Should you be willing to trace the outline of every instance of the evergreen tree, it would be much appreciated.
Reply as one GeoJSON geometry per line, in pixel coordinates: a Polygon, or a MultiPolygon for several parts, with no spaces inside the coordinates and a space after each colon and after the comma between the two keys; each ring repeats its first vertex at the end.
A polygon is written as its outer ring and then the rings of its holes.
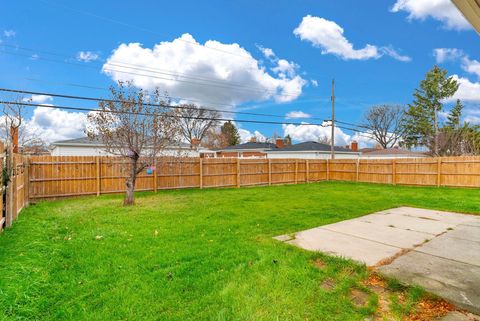
{"type": "Polygon", "coordinates": [[[224,123],[221,127],[221,132],[225,139],[227,144],[227,146],[231,146],[236,145],[240,143],[240,137],[238,131],[238,130],[234,124],[230,121],[224,123]]]}
{"type": "Polygon", "coordinates": [[[438,155],[438,145],[439,127],[438,114],[443,108],[442,100],[453,96],[457,90],[459,85],[456,80],[451,77],[447,77],[447,71],[435,65],[426,75],[425,79],[420,82],[419,88],[415,90],[413,103],[408,105],[403,125],[405,143],[408,147],[417,146],[427,146],[434,155],[438,155]]]}
{"type": "Polygon", "coordinates": [[[290,135],[288,133],[288,135],[284,137],[284,142],[286,146],[287,144],[287,146],[292,144],[292,140],[290,135]]]}
{"type": "Polygon", "coordinates": [[[447,117],[447,119],[446,126],[450,128],[455,129],[460,127],[460,118],[462,113],[463,107],[462,103],[458,98],[455,105],[452,109],[447,117]]]}

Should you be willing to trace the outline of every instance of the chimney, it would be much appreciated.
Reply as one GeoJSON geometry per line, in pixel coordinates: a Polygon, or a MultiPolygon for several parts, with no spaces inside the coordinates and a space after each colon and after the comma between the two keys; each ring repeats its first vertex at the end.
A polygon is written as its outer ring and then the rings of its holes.
{"type": "Polygon", "coordinates": [[[197,138],[192,138],[191,143],[191,148],[197,149],[198,148],[200,144],[200,140],[197,138]]]}
{"type": "Polygon", "coordinates": [[[10,129],[10,133],[12,149],[13,153],[18,153],[18,127],[11,126],[10,129]]]}
{"type": "Polygon", "coordinates": [[[358,150],[358,142],[356,141],[352,141],[351,144],[351,149],[353,152],[357,152],[358,150]]]}
{"type": "Polygon", "coordinates": [[[284,140],[280,138],[278,138],[275,140],[275,144],[277,148],[283,148],[285,145],[284,140]]]}

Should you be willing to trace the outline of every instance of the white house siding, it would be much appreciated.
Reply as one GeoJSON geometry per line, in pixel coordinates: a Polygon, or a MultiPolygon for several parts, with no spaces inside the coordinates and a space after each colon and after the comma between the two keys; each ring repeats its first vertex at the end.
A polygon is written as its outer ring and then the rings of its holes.
{"type": "Polygon", "coordinates": [[[426,155],[374,155],[370,156],[366,155],[363,155],[359,158],[364,159],[401,159],[418,158],[422,158],[429,157],[426,155]]]}
{"type": "MultiPolygon", "coordinates": [[[[288,158],[293,159],[331,159],[331,156],[330,152],[306,151],[307,152],[295,151],[290,152],[286,151],[280,152],[267,152],[267,158],[274,159],[278,159],[282,158],[284,159],[288,158]]],[[[360,155],[357,153],[349,153],[335,152],[335,159],[357,159],[360,155]]]]}
{"type": "MultiPolygon", "coordinates": [[[[102,147],[86,146],[69,146],[55,145],[51,152],[51,156],[114,156],[106,152],[102,147]]],[[[160,156],[170,156],[193,157],[199,157],[199,152],[196,150],[192,150],[186,149],[182,150],[176,149],[167,149],[162,152],[160,156]]]]}

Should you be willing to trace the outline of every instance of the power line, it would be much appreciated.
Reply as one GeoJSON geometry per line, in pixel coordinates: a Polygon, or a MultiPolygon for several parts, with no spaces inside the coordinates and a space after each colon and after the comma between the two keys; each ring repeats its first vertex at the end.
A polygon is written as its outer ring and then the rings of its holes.
{"type": "MultiPolygon", "coordinates": [[[[42,83],[55,85],[72,87],[89,89],[100,90],[109,92],[111,90],[106,87],[102,87],[86,85],[82,84],[65,82],[55,81],[50,81],[42,79],[37,78],[25,77],[9,77],[12,79],[14,78],[19,79],[42,83]]],[[[236,105],[224,103],[208,101],[195,99],[191,98],[174,96],[167,95],[166,97],[174,99],[183,100],[191,102],[196,102],[209,105],[214,105],[230,107],[235,108],[237,107],[242,108],[241,105],[236,105]]],[[[294,101],[297,103],[312,102],[312,99],[302,99],[294,101]]],[[[273,117],[279,117],[286,118],[288,117],[280,115],[262,114],[254,114],[259,116],[262,115],[267,115],[273,117]]],[[[316,117],[304,117],[304,119],[322,120],[322,118],[316,117]]],[[[264,105],[272,105],[272,103],[268,103],[266,104],[260,103],[259,106],[264,105]]],[[[249,106],[244,106],[243,108],[249,108],[249,106]]],[[[233,113],[230,110],[229,113],[233,113]]],[[[237,113],[242,113],[240,112],[234,112],[237,113]]]]}
{"type": "MultiPolygon", "coordinates": [[[[61,94],[45,92],[31,91],[22,90],[5,88],[0,88],[0,91],[4,92],[8,92],[21,94],[36,95],[44,95],[48,96],[61,98],[83,100],[101,102],[101,101],[108,102],[120,103],[129,102],[121,100],[107,99],[74,95],[61,94]]],[[[231,111],[206,108],[201,108],[209,111],[214,111],[233,114],[238,114],[254,116],[270,117],[281,118],[285,118],[285,116],[270,114],[259,113],[243,112],[231,111]]],[[[170,108],[181,109],[189,109],[196,110],[198,107],[193,107],[181,105],[171,105],[170,108]]],[[[143,103],[147,106],[158,107],[164,107],[166,106],[161,104],[143,103]]],[[[321,118],[314,118],[308,119],[321,120],[321,118]]]]}
{"type": "MultiPolygon", "coordinates": [[[[116,114],[127,114],[145,116],[159,116],[160,114],[153,113],[149,113],[121,111],[101,110],[93,108],[82,107],[78,107],[62,105],[49,105],[32,103],[11,101],[0,101],[0,104],[25,106],[46,108],[55,109],[75,110],[80,111],[104,112],[116,114]]],[[[168,117],[187,119],[206,120],[211,120],[222,121],[226,122],[231,121],[243,123],[273,124],[281,125],[285,124],[289,125],[306,126],[318,126],[327,127],[321,124],[306,123],[286,122],[265,121],[236,119],[234,120],[226,118],[202,117],[188,116],[184,116],[164,115],[168,117]]],[[[177,108],[180,106],[175,106],[165,105],[164,108],[177,108]]]]}
{"type": "MultiPolygon", "coordinates": [[[[109,68],[103,68],[104,71],[116,72],[126,74],[158,79],[178,82],[189,83],[197,85],[210,86],[214,86],[222,88],[228,88],[236,90],[251,92],[260,93],[290,97],[296,97],[302,92],[288,92],[280,93],[276,90],[266,89],[259,89],[252,86],[240,85],[240,86],[233,83],[225,82],[223,84],[221,80],[210,78],[206,78],[202,79],[194,76],[184,76],[180,74],[172,72],[162,72],[153,70],[149,70],[149,68],[141,68],[122,66],[109,63],[111,66],[143,71],[154,74],[154,75],[144,74],[109,68]],[[180,79],[161,77],[159,75],[164,75],[172,77],[182,77],[188,79],[180,79]],[[194,79],[200,80],[195,82],[194,79]]],[[[97,68],[91,65],[76,63],[69,61],[57,60],[49,58],[39,57],[35,57],[35,60],[41,60],[56,63],[66,64],[86,68],[97,70],[97,68]]],[[[3,50],[1,52],[6,54],[26,57],[30,58],[32,56],[16,52],[11,52],[3,50]]],[[[36,50],[20,47],[16,47],[29,51],[36,52],[36,50]]],[[[70,59],[74,59],[70,56],[56,55],[70,59]]],[[[0,44],[0,46],[13,47],[15,46],[0,44]]],[[[126,62],[121,64],[127,64],[126,62]]]]}

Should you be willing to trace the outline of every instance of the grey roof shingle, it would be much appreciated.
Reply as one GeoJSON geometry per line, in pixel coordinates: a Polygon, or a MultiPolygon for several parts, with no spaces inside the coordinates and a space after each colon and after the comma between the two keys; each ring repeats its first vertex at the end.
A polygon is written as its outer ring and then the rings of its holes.
{"type": "Polygon", "coordinates": [[[277,149],[276,145],[272,143],[256,142],[249,142],[241,144],[226,147],[219,150],[233,150],[252,149],[277,149]]]}
{"type": "MultiPolygon", "coordinates": [[[[276,151],[326,151],[330,151],[332,147],[328,144],[321,143],[312,141],[307,141],[309,142],[305,142],[296,144],[279,149],[273,150],[276,151]]],[[[343,147],[335,146],[334,150],[340,152],[352,152],[352,150],[343,147]]]]}

